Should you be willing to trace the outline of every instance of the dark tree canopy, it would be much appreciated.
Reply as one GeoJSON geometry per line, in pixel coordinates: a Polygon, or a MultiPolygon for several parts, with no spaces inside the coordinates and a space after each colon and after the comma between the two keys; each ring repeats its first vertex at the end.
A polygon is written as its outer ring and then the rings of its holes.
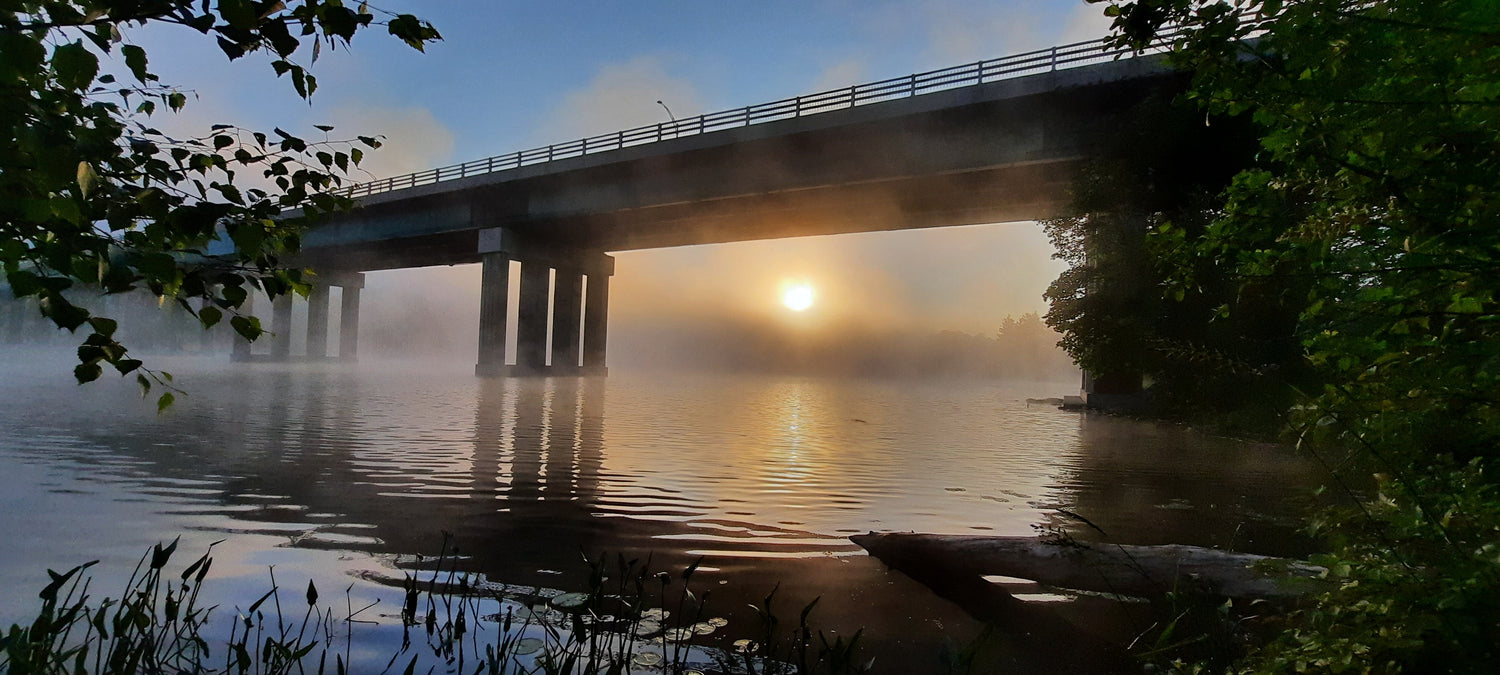
{"type": "MultiPolygon", "coordinates": [[[[1500,362],[1500,4],[1491,0],[1090,0],[1107,2],[1119,44],[1141,46],[1161,35],[1173,35],[1176,62],[1195,73],[1191,97],[1210,114],[1251,116],[1260,142],[1256,165],[1235,175],[1215,213],[1201,230],[1175,228],[1150,235],[1165,299],[1187,296],[1222,279],[1239,298],[1271,286],[1297,290],[1294,334],[1310,379],[1290,412],[1288,432],[1298,445],[1326,462],[1357,508],[1325,514],[1313,524],[1331,547],[1323,561],[1339,587],[1293,615],[1285,632],[1243,666],[1265,672],[1491,672],[1500,653],[1500,362]]],[[[1244,311],[1231,303],[1228,317],[1244,311]]]]}
{"type": "MultiPolygon", "coordinates": [[[[124,374],[135,372],[143,389],[171,378],[143,368],[114,337],[116,321],[89,311],[83,297],[142,289],[192,311],[206,329],[226,319],[247,340],[262,333],[258,319],[238,311],[256,288],[272,296],[306,290],[302,271],[283,267],[284,256],[297,251],[304,228],[350,203],[333,192],[378,139],[366,137],[344,141],[309,142],[279,128],[267,133],[218,124],[191,138],[173,138],[152,127],[153,116],[179,111],[190,102],[188,94],[152,74],[145,49],[131,42],[132,31],[148,24],[173,24],[184,33],[215,42],[229,60],[258,54],[305,99],[316,91],[317,79],[306,68],[325,48],[346,47],[359,31],[377,26],[416,49],[439,37],[434,27],[412,16],[329,0],[277,1],[102,0],[0,1],[0,159],[0,258],[10,290],[18,298],[35,298],[43,314],[60,328],[86,331],[75,374],[80,383],[98,378],[106,364],[124,374]],[[232,255],[208,256],[208,245],[218,237],[235,243],[232,255]]],[[[160,398],[163,407],[172,401],[170,392],[160,398]]]]}

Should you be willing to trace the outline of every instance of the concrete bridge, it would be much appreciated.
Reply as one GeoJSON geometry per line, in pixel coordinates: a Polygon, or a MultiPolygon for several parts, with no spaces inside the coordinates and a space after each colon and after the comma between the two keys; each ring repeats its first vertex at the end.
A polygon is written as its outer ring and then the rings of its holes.
{"type": "MultiPolygon", "coordinates": [[[[308,356],[326,356],[329,285],[344,287],[340,357],[351,358],[357,350],[359,291],[364,271],[468,263],[483,263],[478,375],[604,373],[609,279],[614,261],[606,252],[763,239],[1044,219],[1065,213],[1072,177],[1080,163],[1095,155],[1132,106],[1162,88],[1183,88],[1187,76],[1169,68],[1159,54],[1135,56],[1092,41],[668,122],[357,185],[348,190],[360,208],[306,234],[299,263],[318,271],[321,284],[309,299],[308,356]],[[515,365],[504,360],[510,262],[521,263],[515,365]]],[[[273,329],[290,326],[291,298],[282,298],[273,309],[273,329]]],[[[290,330],[279,330],[272,343],[273,356],[289,357],[290,330]]],[[[236,354],[248,357],[249,343],[239,342],[236,354]]]]}

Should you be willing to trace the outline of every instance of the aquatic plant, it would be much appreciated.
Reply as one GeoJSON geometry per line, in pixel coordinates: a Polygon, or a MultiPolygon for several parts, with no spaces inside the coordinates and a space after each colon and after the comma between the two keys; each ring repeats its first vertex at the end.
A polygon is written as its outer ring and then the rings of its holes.
{"type": "MultiPolygon", "coordinates": [[[[404,635],[382,672],[443,672],[501,675],[625,674],[629,673],[791,675],[860,673],[872,664],[858,662],[860,635],[832,640],[809,624],[816,599],[801,611],[796,627],[787,633],[771,609],[775,590],[755,609],[760,622],[757,640],[740,639],[729,650],[708,645],[701,639],[729,625],[726,619],[708,615],[710,591],[696,591],[690,586],[701,559],[677,574],[651,570],[650,560],[583,556],[589,572],[586,589],[578,592],[498,584],[458,568],[459,557],[451,554],[451,537],[447,535],[426,579],[420,571],[406,573],[400,619],[404,635]],[[480,639],[489,625],[497,629],[493,638],[480,639]],[[483,612],[494,601],[499,611],[483,612]]],[[[226,641],[214,642],[209,625],[217,606],[202,607],[199,596],[213,562],[212,547],[175,576],[165,570],[179,542],[154,546],[139,562],[120,599],[93,600],[89,562],[61,573],[48,570],[52,581],[40,592],[41,610],[29,626],[13,625],[0,639],[0,673],[17,675],[35,673],[228,673],[261,675],[350,672],[354,626],[373,621],[360,617],[377,603],[355,609],[347,589],[343,613],[319,603],[320,593],[310,580],[299,609],[283,605],[283,591],[271,573],[271,588],[243,609],[236,608],[226,641]]]]}

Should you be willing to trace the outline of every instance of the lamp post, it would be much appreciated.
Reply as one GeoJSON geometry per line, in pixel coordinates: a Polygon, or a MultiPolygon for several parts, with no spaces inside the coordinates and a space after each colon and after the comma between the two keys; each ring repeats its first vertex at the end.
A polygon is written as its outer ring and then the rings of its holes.
{"type": "Polygon", "coordinates": [[[681,131],[677,128],[675,117],[670,109],[661,99],[656,102],[667,112],[672,123],[672,124],[675,139],[681,131]]]}

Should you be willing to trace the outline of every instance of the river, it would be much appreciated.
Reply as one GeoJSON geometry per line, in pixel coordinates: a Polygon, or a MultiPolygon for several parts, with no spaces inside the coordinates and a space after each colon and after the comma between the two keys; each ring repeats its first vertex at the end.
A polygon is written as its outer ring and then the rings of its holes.
{"type": "MultiPolygon", "coordinates": [[[[1062,395],[1073,383],[909,381],[638,373],[616,368],[608,378],[475,379],[466,365],[388,364],[229,367],[221,361],[185,359],[167,364],[188,394],[161,416],[119,379],[77,387],[63,361],[33,362],[12,350],[0,365],[0,532],[0,625],[27,619],[50,569],[99,559],[97,594],[111,594],[150,544],[182,535],[183,565],[217,541],[210,584],[226,607],[250,602],[268,587],[271,568],[284,587],[301,589],[312,578],[329,598],[348,593],[351,606],[381,600],[366,616],[382,625],[355,632],[363,651],[373,656],[391,637],[402,576],[440,549],[449,532],[469,568],[499,582],[571,589],[584,581],[580,552],[651,556],[654,567],[677,570],[702,556],[696,579],[731,625],[718,640],[732,638],[747,609],[779,584],[778,607],[791,614],[819,596],[814,623],[843,636],[863,627],[880,672],[937,670],[941,652],[972,638],[979,628],[948,604],[861,552],[846,536],[871,530],[1032,535],[1040,527],[1064,527],[1080,538],[1104,538],[1056,509],[1079,513],[1119,543],[1184,543],[1272,554],[1304,554],[1309,544],[1294,531],[1320,480],[1312,462],[1280,448],[1203,435],[1190,430],[1028,404],[1026,397],[1062,395]]],[[[1056,655],[1020,650],[1009,658],[1029,669],[1045,667],[1056,655]]]]}

